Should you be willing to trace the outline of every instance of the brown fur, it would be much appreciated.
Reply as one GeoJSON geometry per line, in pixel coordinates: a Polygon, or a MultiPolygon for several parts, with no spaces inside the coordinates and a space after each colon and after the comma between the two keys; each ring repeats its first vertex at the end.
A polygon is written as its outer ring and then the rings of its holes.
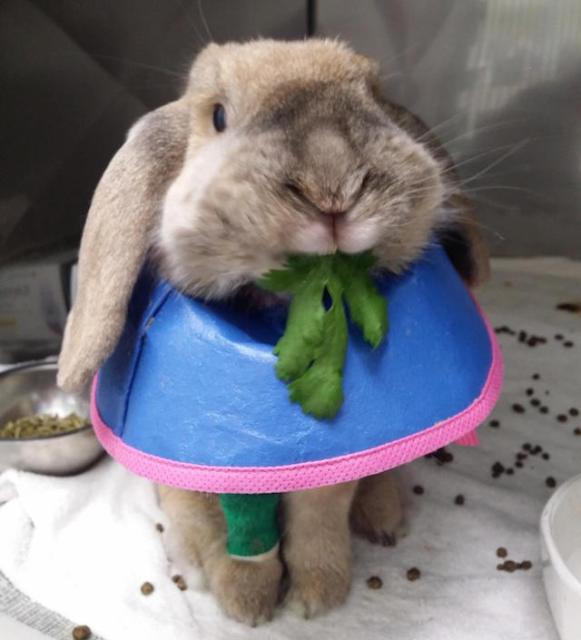
{"type": "Polygon", "coordinates": [[[290,586],[285,600],[301,616],[309,618],[343,603],[348,596],[351,578],[351,549],[350,530],[374,543],[393,546],[397,536],[404,534],[402,509],[393,474],[386,472],[355,482],[283,495],[283,520],[282,557],[275,555],[258,562],[238,560],[230,557],[226,551],[227,533],[225,520],[216,495],[191,492],[164,486],[159,487],[161,505],[171,521],[181,549],[190,561],[204,570],[212,591],[228,615],[251,626],[270,620],[281,595],[282,560],[288,571],[290,586]]]}
{"type": "MultiPolygon", "coordinates": [[[[79,291],[67,325],[59,366],[59,384],[70,391],[82,389],[114,347],[122,330],[131,290],[147,254],[174,286],[192,295],[219,298],[250,289],[256,278],[272,267],[280,266],[287,253],[373,250],[382,266],[396,272],[406,268],[436,233],[440,235],[458,269],[473,284],[486,276],[487,256],[447,154],[418,118],[379,96],[377,66],[337,41],[278,42],[262,40],[244,44],[210,45],[196,58],[183,97],[147,116],[136,125],[106,171],[96,191],[87,220],[79,258],[79,291]],[[224,104],[229,127],[218,134],[211,124],[215,104],[224,104]]],[[[290,580],[288,600],[307,617],[344,602],[350,584],[350,529],[379,544],[393,544],[402,524],[402,509],[391,474],[381,474],[361,481],[283,496],[284,535],[280,557],[272,554],[260,562],[239,561],[226,555],[226,525],[216,497],[160,487],[160,498],[190,560],[201,564],[211,588],[227,614],[251,625],[271,618],[278,599],[284,560],[290,580]]]]}
{"type": "Polygon", "coordinates": [[[133,286],[146,255],[163,193],[181,166],[187,134],[186,108],[183,100],[169,104],[146,116],[141,121],[139,134],[130,138],[112,160],[100,182],[94,195],[84,231],[80,251],[77,298],[68,320],[59,361],[58,384],[66,389],[81,390],[114,347],[124,324],[127,305],[133,286]]]}

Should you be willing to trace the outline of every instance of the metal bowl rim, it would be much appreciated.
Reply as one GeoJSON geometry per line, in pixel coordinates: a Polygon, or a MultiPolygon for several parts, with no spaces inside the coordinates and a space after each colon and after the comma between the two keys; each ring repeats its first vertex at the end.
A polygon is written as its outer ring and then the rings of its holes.
{"type": "MultiPolygon", "coordinates": [[[[37,437],[25,438],[6,438],[0,437],[0,443],[23,443],[49,440],[69,436],[92,429],[92,425],[88,417],[90,423],[79,428],[66,432],[37,437]]],[[[0,372],[0,384],[5,377],[13,373],[30,369],[57,369],[57,359],[50,359],[40,362],[28,363],[20,364],[0,372]]]]}

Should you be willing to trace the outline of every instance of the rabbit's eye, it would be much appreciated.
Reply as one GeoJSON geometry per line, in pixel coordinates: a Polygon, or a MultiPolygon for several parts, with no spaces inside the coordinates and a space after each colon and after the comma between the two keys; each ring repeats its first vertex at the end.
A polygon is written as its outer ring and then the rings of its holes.
{"type": "Polygon", "coordinates": [[[226,128],[226,114],[224,106],[220,104],[215,104],[213,111],[213,123],[214,127],[217,132],[223,132],[226,128]]]}

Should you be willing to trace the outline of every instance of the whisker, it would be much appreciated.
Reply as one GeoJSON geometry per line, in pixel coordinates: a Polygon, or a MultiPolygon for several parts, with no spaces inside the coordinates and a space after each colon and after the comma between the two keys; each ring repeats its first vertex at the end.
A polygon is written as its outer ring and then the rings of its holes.
{"type": "Polygon", "coordinates": [[[482,191],[493,190],[498,190],[518,192],[529,194],[529,195],[540,196],[541,194],[530,189],[519,187],[512,186],[508,185],[492,185],[490,186],[486,186],[478,187],[470,189],[463,189],[462,192],[468,194],[482,191]]]}
{"type": "Polygon", "coordinates": [[[102,54],[92,54],[93,58],[114,61],[128,64],[133,66],[163,73],[183,80],[188,77],[186,73],[179,73],[166,68],[124,58],[102,54]]]}
{"type": "Polygon", "coordinates": [[[198,0],[198,10],[204,27],[210,39],[210,42],[214,42],[214,38],[211,31],[210,31],[203,8],[202,4],[202,0],[198,0]]]}
{"type": "Polygon", "coordinates": [[[202,33],[199,31],[197,21],[193,17],[193,16],[190,12],[189,5],[187,5],[185,1],[179,0],[175,0],[176,4],[178,8],[181,12],[188,24],[191,26],[201,48],[204,48],[209,42],[204,38],[202,33]]]}
{"type": "Polygon", "coordinates": [[[422,43],[419,39],[418,41],[410,45],[398,53],[388,59],[382,59],[378,60],[378,61],[382,68],[392,64],[397,60],[401,59],[401,58],[420,46],[422,43]]]}
{"type": "MultiPolygon", "coordinates": [[[[504,240],[504,238],[496,229],[484,224],[477,218],[463,214],[462,210],[451,208],[447,210],[452,214],[453,221],[462,223],[465,222],[470,225],[475,226],[479,229],[497,237],[498,238],[504,240]]],[[[489,201],[489,204],[496,205],[493,201],[489,201]]],[[[444,221],[442,225],[449,223],[449,221],[444,221]]],[[[497,208],[505,209],[509,207],[499,207],[497,208]]],[[[443,230],[445,233],[445,226],[444,226],[443,230]]]]}
{"type": "Polygon", "coordinates": [[[397,71],[398,72],[393,72],[386,75],[387,74],[381,74],[378,78],[380,82],[385,83],[390,79],[394,78],[399,76],[400,77],[404,75],[403,72],[397,71]]]}
{"type": "Polygon", "coordinates": [[[488,171],[519,151],[523,148],[530,142],[530,138],[526,138],[519,143],[515,145],[505,153],[486,167],[478,172],[466,181],[461,182],[462,189],[466,184],[468,184],[472,182],[483,175],[485,175],[488,171]]]}
{"type": "MultiPolygon", "coordinates": [[[[479,153],[472,156],[454,164],[454,165],[442,171],[442,175],[446,175],[447,173],[454,172],[460,167],[464,166],[473,162],[492,153],[495,153],[499,151],[503,151],[507,149],[510,151],[516,146],[512,144],[499,146],[479,153]]],[[[500,159],[504,159],[503,155],[500,159]]],[[[490,165],[491,168],[495,165],[490,165]]],[[[525,141],[528,142],[528,139],[525,141]]]]}
{"type": "Polygon", "coordinates": [[[456,119],[464,115],[463,113],[459,112],[444,120],[436,125],[429,127],[428,131],[423,134],[417,138],[414,139],[418,142],[421,142],[431,135],[432,135],[441,128],[452,123],[456,119]]]}
{"type": "Polygon", "coordinates": [[[468,136],[471,136],[496,129],[521,122],[523,120],[517,119],[503,121],[482,127],[478,127],[464,132],[453,138],[449,140],[441,140],[441,143],[445,146],[450,145],[459,140],[468,136]]]}

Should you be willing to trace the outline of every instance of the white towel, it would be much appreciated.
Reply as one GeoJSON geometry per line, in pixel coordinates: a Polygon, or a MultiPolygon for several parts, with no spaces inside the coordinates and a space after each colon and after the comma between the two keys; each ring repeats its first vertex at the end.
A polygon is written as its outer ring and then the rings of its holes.
{"type": "Polygon", "coordinates": [[[157,521],[167,526],[150,483],[131,475],[109,459],[77,478],[58,479],[8,471],[0,479],[0,495],[11,498],[0,508],[0,570],[21,590],[44,605],[81,624],[87,624],[106,640],[212,640],[246,638],[261,640],[351,638],[414,640],[553,640],[557,638],[544,595],[539,554],[538,520],[544,503],[552,495],[544,480],[552,475],[560,482],[581,471],[581,437],[572,434],[581,424],[579,416],[560,423],[555,416],[581,404],[581,322],[579,316],[555,310],[555,304],[580,296],[579,266],[542,261],[540,273],[553,270],[556,275],[539,275],[538,262],[503,262],[497,262],[494,282],[480,296],[494,323],[544,336],[549,342],[532,348],[507,335],[501,335],[507,366],[505,393],[493,417],[502,422],[500,428],[480,427],[481,445],[473,449],[450,447],[455,461],[439,467],[434,459],[419,459],[401,472],[411,533],[392,550],[374,546],[362,541],[355,541],[353,590],[345,607],[312,621],[303,621],[282,608],[273,622],[253,631],[225,618],[194,572],[187,575],[189,590],[180,592],[170,579],[177,570],[167,559],[162,536],[155,528],[157,521]],[[526,441],[541,445],[551,459],[531,455],[514,474],[492,479],[490,469],[495,460],[514,468],[514,455],[526,441]],[[511,573],[497,571],[496,548],[507,547],[511,560],[531,560],[533,569],[511,573]],[[529,404],[528,387],[551,409],[544,415],[529,404]],[[370,590],[365,581],[374,574],[384,580],[382,589],[370,590]],[[417,566],[423,574],[415,583],[406,580],[406,570],[417,566]],[[151,596],[141,595],[140,585],[147,580],[156,588],[151,596]],[[559,332],[576,343],[569,349],[552,336],[559,332]],[[519,415],[511,409],[513,403],[521,403],[527,411],[519,415]],[[453,504],[457,493],[466,497],[463,507],[453,504]],[[422,496],[411,492],[416,483],[426,488],[422,496]],[[541,373],[541,380],[532,380],[533,373],[541,373]]]}
{"type": "Polygon", "coordinates": [[[15,586],[37,601],[80,624],[87,624],[106,639],[137,638],[156,640],[163,638],[191,639],[190,612],[187,603],[170,579],[170,569],[155,522],[166,522],[157,505],[154,493],[148,482],[127,473],[119,466],[108,460],[77,478],[50,478],[32,474],[9,471],[0,478],[0,496],[11,490],[17,495],[0,509],[1,555],[0,566],[15,586]],[[153,594],[146,597],[139,590],[147,580],[157,587],[153,594]]]}

